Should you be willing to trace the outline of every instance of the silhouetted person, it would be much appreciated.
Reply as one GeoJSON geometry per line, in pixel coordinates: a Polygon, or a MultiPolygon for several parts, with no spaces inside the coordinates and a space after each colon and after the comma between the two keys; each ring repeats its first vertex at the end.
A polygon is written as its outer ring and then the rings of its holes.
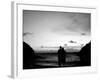
{"type": "Polygon", "coordinates": [[[66,55],[64,48],[60,46],[59,50],[58,51],[58,65],[61,66],[65,64],[66,60],[66,56],[65,53],[66,55]]]}
{"type": "Polygon", "coordinates": [[[26,68],[31,68],[33,63],[34,55],[34,51],[27,43],[23,42],[23,66],[24,70],[26,68]]]}
{"type": "Polygon", "coordinates": [[[91,42],[90,42],[84,46],[79,53],[80,58],[81,62],[81,65],[85,65],[90,66],[91,64],[91,42]]]}

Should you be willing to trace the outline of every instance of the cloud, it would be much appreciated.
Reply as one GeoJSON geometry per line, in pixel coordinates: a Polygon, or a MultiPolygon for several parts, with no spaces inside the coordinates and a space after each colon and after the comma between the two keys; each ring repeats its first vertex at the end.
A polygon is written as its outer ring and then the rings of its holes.
{"type": "Polygon", "coordinates": [[[32,35],[33,35],[33,33],[27,32],[26,32],[22,34],[24,35],[22,36],[32,35]]]}
{"type": "Polygon", "coordinates": [[[60,34],[69,35],[86,35],[90,34],[90,26],[91,28],[90,23],[90,15],[88,14],[77,14],[70,16],[70,18],[66,19],[68,20],[63,23],[59,25],[52,29],[54,30],[51,30],[55,33],[60,34]],[[85,34],[83,34],[83,33],[84,33],[85,34]]]}
{"type": "Polygon", "coordinates": [[[85,35],[84,36],[88,34],[82,33],[81,34],[81,35],[85,35]]]}

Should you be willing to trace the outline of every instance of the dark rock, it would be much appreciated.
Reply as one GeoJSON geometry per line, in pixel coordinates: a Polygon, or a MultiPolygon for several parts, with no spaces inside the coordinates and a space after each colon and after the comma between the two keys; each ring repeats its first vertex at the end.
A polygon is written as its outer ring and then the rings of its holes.
{"type": "Polygon", "coordinates": [[[23,42],[23,68],[28,68],[32,66],[32,64],[34,57],[34,51],[27,43],[23,42]]]}
{"type": "Polygon", "coordinates": [[[90,66],[91,64],[91,43],[90,41],[87,45],[86,43],[86,47],[85,45],[81,50],[78,55],[80,56],[81,64],[81,65],[85,65],[90,66]]]}

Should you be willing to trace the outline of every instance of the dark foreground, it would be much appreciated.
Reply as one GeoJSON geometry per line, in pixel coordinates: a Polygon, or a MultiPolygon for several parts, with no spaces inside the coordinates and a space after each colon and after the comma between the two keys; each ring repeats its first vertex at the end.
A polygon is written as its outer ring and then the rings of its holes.
{"type": "MultiPolygon", "coordinates": [[[[59,64],[58,64],[58,54],[57,53],[36,53],[32,62],[31,62],[31,65],[27,67],[23,66],[24,69],[36,69],[36,68],[39,69],[39,68],[57,68],[57,67],[77,67],[77,66],[86,66],[85,64],[83,65],[81,64],[80,57],[77,54],[74,54],[74,53],[68,53],[66,54],[66,61],[64,65],[59,66],[59,64]]],[[[87,66],[88,66],[88,65],[87,66]]]]}
{"type": "Polygon", "coordinates": [[[86,66],[91,66],[91,56],[90,52],[91,54],[90,50],[90,46],[89,48],[90,45],[85,45],[88,47],[83,47],[83,48],[80,52],[74,53],[76,52],[70,53],[66,52],[65,55],[65,63],[60,65],[59,67],[59,62],[58,53],[49,53],[51,52],[47,53],[35,53],[35,52],[31,47],[30,49],[29,45],[25,44],[23,50],[23,69],[33,69],[48,68],[52,68],[67,67],[71,67],[86,66]]]}

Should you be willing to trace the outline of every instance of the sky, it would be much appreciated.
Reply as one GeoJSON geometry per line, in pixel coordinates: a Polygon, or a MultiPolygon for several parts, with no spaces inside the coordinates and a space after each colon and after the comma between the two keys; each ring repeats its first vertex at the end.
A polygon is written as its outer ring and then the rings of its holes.
{"type": "Polygon", "coordinates": [[[85,44],[89,42],[90,41],[91,29],[91,14],[89,13],[82,13],[68,12],[64,12],[48,11],[41,11],[27,10],[23,10],[23,36],[24,41],[31,45],[33,48],[41,46],[58,46],[66,44],[72,45],[68,42],[71,40],[76,41],[78,45],[79,44],[85,44]]]}

